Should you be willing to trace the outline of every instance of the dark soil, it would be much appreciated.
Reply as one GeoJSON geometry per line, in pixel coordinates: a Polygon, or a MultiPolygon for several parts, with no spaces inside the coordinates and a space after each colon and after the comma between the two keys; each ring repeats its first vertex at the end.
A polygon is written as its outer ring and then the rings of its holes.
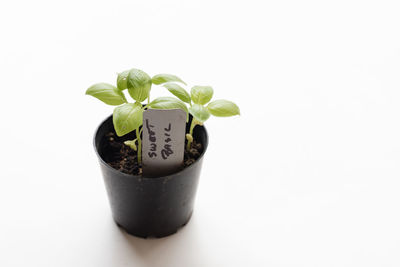
{"type": "MultiPolygon", "coordinates": [[[[138,164],[137,159],[137,152],[132,149],[128,146],[123,143],[130,138],[122,138],[118,137],[115,133],[109,132],[106,136],[103,144],[104,148],[104,158],[107,163],[115,169],[127,174],[136,175],[142,175],[142,167],[138,164]]],[[[203,151],[202,143],[198,143],[194,140],[192,144],[192,147],[189,152],[185,150],[184,155],[184,159],[183,168],[184,168],[194,163],[200,156],[203,151]]]]}

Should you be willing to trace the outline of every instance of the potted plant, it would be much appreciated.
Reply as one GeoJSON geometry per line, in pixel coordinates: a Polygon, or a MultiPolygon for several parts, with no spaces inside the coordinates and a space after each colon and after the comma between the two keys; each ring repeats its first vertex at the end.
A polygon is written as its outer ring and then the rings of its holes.
{"type": "Polygon", "coordinates": [[[94,147],[99,160],[111,208],[113,217],[117,224],[130,234],[141,237],[163,237],[174,233],[188,222],[192,213],[203,157],[208,145],[208,135],[203,123],[212,115],[222,117],[240,115],[239,107],[231,101],[223,100],[217,100],[210,102],[213,95],[213,89],[209,86],[192,86],[190,94],[179,84],[186,85],[178,76],[167,74],[159,74],[151,77],[146,73],[138,69],[131,69],[118,74],[116,86],[106,83],[97,83],[87,89],[86,94],[97,98],[107,104],[116,106],[112,114],[101,123],[95,133],[94,140],[94,147]],[[143,113],[150,109],[164,110],[179,109],[183,110],[187,113],[186,132],[186,140],[183,140],[184,147],[184,158],[180,168],[174,173],[157,177],[146,177],[142,170],[142,149],[143,113]],[[160,97],[151,101],[150,94],[152,85],[161,85],[170,91],[175,97],[160,97]],[[128,102],[124,93],[126,90],[134,102],[128,102]]]}

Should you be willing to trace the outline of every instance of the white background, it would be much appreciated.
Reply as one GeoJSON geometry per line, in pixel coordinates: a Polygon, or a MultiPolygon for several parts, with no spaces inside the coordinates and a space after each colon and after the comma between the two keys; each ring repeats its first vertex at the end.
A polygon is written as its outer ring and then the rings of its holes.
{"type": "MultiPolygon", "coordinates": [[[[400,7],[398,1],[215,1],[43,1],[4,1],[0,5],[0,97],[0,266],[77,266],[147,266],[173,267],[222,266],[400,266],[400,125],[400,7]],[[129,236],[119,229],[112,220],[99,167],[92,145],[92,136],[97,125],[112,112],[112,107],[84,94],[87,87],[97,82],[115,83],[116,73],[133,67],[143,69],[151,75],[162,73],[176,74],[191,84],[213,85],[216,98],[230,99],[240,105],[242,116],[233,118],[212,118],[206,123],[210,136],[210,145],[205,157],[194,214],[190,223],[175,235],[162,239],[145,240],[129,236]]],[[[169,94],[164,88],[153,87],[153,97],[169,94]]]]}

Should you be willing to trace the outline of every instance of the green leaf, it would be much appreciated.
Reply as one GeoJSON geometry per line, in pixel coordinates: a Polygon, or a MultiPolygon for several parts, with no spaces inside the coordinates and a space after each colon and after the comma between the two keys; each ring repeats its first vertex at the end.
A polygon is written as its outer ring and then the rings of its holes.
{"type": "Polygon", "coordinates": [[[152,82],[157,85],[162,84],[168,82],[179,82],[186,85],[187,84],[178,77],[174,75],[168,74],[160,74],[153,76],[152,81],[152,82]]]}
{"type": "Polygon", "coordinates": [[[216,100],[210,103],[209,103],[207,107],[211,114],[215,116],[222,117],[227,117],[236,115],[240,115],[240,110],[238,106],[234,103],[230,101],[226,100],[216,100]]]}
{"type": "Polygon", "coordinates": [[[167,84],[162,85],[170,91],[170,92],[181,100],[185,102],[190,104],[191,103],[191,99],[189,93],[183,88],[179,85],[175,83],[165,83],[167,84]]]}
{"type": "Polygon", "coordinates": [[[143,112],[142,105],[137,102],[135,103],[127,103],[123,105],[119,106],[114,109],[113,116],[113,121],[114,127],[118,136],[122,136],[136,129],[142,125],[143,117],[143,112]]]}
{"type": "Polygon", "coordinates": [[[121,91],[127,89],[127,78],[129,74],[130,70],[126,70],[118,74],[117,81],[117,88],[121,91]]]}
{"type": "Polygon", "coordinates": [[[87,89],[86,94],[97,98],[103,102],[109,105],[120,105],[127,102],[126,98],[125,97],[122,92],[118,91],[116,87],[110,84],[106,83],[98,83],[93,85],[87,89]]]}
{"type": "Polygon", "coordinates": [[[193,86],[191,90],[191,97],[194,103],[203,105],[209,102],[211,99],[213,95],[213,90],[211,86],[193,86]]]}
{"type": "Polygon", "coordinates": [[[129,72],[127,79],[127,83],[128,91],[132,98],[139,102],[141,102],[148,98],[151,87],[151,80],[150,76],[146,73],[138,69],[131,69],[129,72]]]}
{"type": "Polygon", "coordinates": [[[128,140],[123,143],[128,146],[135,151],[137,151],[136,140],[136,139],[132,140],[128,140]]]}
{"type": "Polygon", "coordinates": [[[160,97],[155,99],[148,105],[150,108],[157,109],[183,109],[188,115],[188,109],[185,103],[184,103],[178,99],[177,99],[173,97],[160,97]]]}
{"type": "Polygon", "coordinates": [[[210,116],[210,112],[204,106],[197,104],[193,104],[189,109],[190,114],[192,114],[195,119],[201,122],[205,122],[210,116]]]}

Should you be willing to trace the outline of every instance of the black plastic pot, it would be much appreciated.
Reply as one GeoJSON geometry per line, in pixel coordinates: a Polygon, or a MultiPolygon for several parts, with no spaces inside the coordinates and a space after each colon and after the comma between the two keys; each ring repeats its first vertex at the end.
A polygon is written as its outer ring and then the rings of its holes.
{"type": "Polygon", "coordinates": [[[176,232],[190,220],[192,214],[202,163],[203,156],[207,148],[208,142],[208,136],[205,127],[196,126],[193,135],[195,140],[203,144],[203,152],[196,162],[189,166],[178,172],[167,176],[152,178],[131,175],[123,173],[113,168],[105,162],[104,147],[105,139],[105,135],[110,132],[114,132],[112,120],[112,115],[101,123],[94,136],[94,147],[99,160],[111,208],[113,217],[117,224],[130,234],[144,238],[149,237],[162,237],[170,235],[176,232]]]}

